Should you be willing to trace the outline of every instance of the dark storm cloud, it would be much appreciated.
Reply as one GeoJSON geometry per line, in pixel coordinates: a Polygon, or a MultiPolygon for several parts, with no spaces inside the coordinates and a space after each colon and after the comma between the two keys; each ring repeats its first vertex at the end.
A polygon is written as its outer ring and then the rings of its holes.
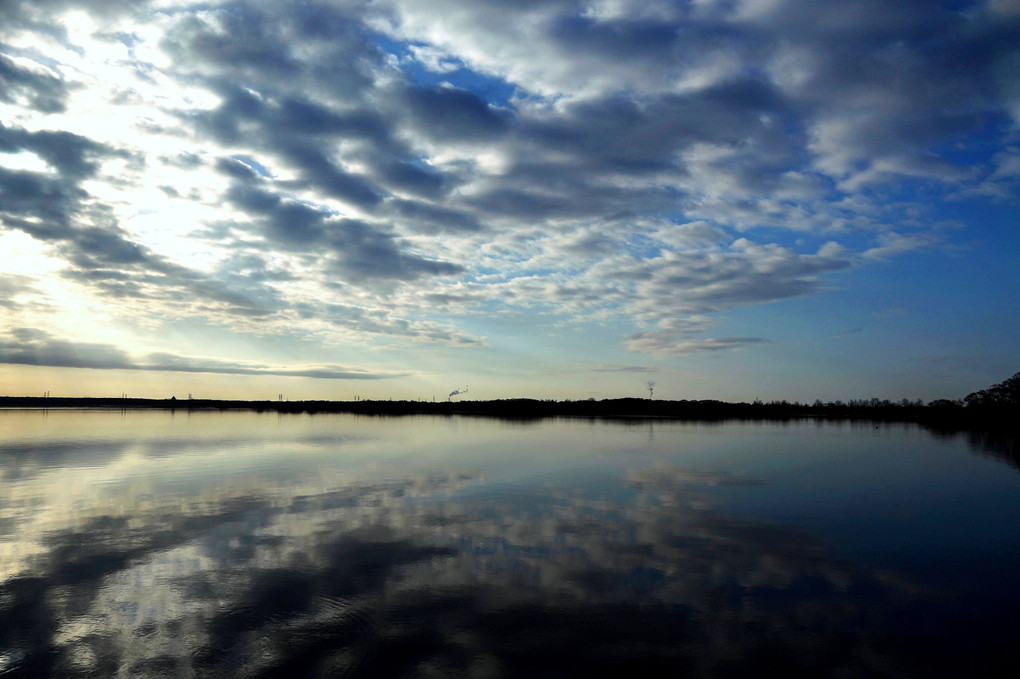
{"type": "Polygon", "coordinates": [[[199,359],[166,353],[150,353],[142,360],[135,359],[118,347],[109,344],[77,342],[57,338],[45,331],[28,328],[15,328],[0,338],[0,363],[40,366],[83,368],[105,370],[135,370],[236,375],[252,375],[330,379],[378,380],[401,376],[400,374],[374,372],[333,365],[325,365],[291,368],[209,359],[199,359]]]}

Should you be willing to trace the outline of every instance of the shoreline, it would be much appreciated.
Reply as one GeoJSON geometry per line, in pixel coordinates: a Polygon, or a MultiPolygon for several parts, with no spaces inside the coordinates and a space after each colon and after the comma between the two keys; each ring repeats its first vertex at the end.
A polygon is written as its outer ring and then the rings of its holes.
{"type": "Polygon", "coordinates": [[[683,422],[717,424],[728,422],[762,422],[785,423],[811,421],[818,423],[854,423],[871,425],[913,424],[938,437],[967,436],[974,448],[1002,459],[1020,471],[1020,419],[1015,407],[975,407],[943,402],[928,404],[879,401],[805,404],[784,402],[733,403],[710,400],[667,401],[634,398],[573,401],[518,399],[483,401],[270,401],[266,400],[91,398],[18,397],[0,396],[0,411],[30,410],[135,411],[156,410],[175,412],[247,412],[304,415],[352,414],[370,417],[471,417],[534,422],[546,419],[580,419],[637,423],[652,422],[683,422]]]}
{"type": "Polygon", "coordinates": [[[412,415],[459,415],[513,418],[575,417],[609,419],[710,420],[782,420],[805,419],[838,420],[867,420],[879,422],[907,422],[967,429],[1018,429],[1015,409],[980,408],[871,400],[865,401],[805,404],[785,402],[726,402],[714,400],[658,400],[635,398],[573,400],[505,399],[481,401],[433,401],[385,400],[332,401],[320,400],[286,401],[224,399],[148,399],[140,398],[0,396],[0,409],[104,409],[127,410],[239,410],[287,413],[345,413],[389,416],[412,415]]]}

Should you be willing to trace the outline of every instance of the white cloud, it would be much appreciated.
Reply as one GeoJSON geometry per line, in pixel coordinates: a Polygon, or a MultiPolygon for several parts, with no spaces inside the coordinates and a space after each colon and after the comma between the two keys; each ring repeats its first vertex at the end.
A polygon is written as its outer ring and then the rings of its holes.
{"type": "Polygon", "coordinates": [[[938,241],[932,234],[905,234],[890,232],[879,235],[877,240],[879,244],[864,251],[861,256],[870,259],[883,259],[892,257],[915,250],[930,247],[938,241]]]}

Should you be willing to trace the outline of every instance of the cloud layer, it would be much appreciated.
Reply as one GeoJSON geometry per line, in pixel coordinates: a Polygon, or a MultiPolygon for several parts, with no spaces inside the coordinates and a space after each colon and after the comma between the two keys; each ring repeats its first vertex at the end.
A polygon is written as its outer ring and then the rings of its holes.
{"type": "MultiPolygon", "coordinates": [[[[735,334],[722,327],[730,314],[759,305],[818,294],[852,271],[947,244],[959,230],[939,207],[960,200],[1016,200],[1020,13],[1009,2],[755,0],[691,2],[434,0],[319,3],[173,1],[81,3],[13,1],[0,20],[0,217],[5,238],[31,250],[40,265],[7,263],[0,280],[0,305],[11,327],[51,327],[49,343],[89,334],[81,300],[98,316],[136,321],[147,335],[122,339],[159,349],[159,326],[197,322],[239,333],[308,339],[322,346],[479,347],[497,341],[487,323],[506,314],[539,314],[544,321],[612,329],[616,349],[662,358],[769,344],[767,327],[735,334]]],[[[37,364],[65,365],[64,357],[36,350],[37,364]]]]}

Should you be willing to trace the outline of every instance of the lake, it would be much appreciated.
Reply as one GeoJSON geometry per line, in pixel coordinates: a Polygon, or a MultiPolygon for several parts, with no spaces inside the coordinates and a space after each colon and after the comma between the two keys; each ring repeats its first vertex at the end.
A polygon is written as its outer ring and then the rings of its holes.
{"type": "Polygon", "coordinates": [[[891,677],[1020,676],[1014,643],[1020,634],[1020,473],[998,442],[977,436],[936,435],[910,424],[548,420],[514,421],[465,417],[386,417],[239,412],[0,410],[0,676],[305,677],[730,676],[891,677]]]}

